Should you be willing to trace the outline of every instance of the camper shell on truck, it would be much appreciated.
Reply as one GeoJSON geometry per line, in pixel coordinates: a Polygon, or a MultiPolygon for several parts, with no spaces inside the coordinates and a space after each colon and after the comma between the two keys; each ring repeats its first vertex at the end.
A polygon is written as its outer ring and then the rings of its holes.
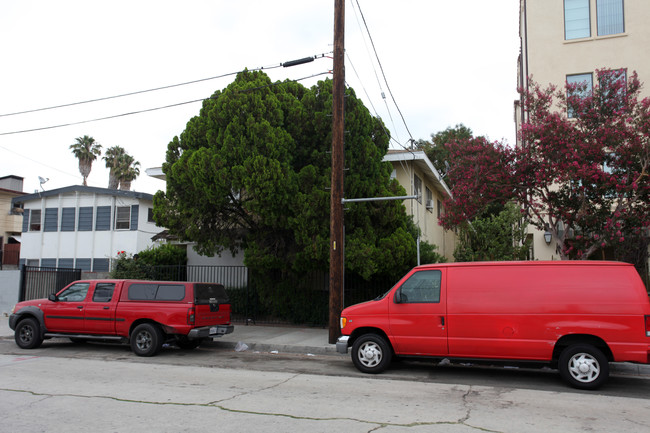
{"type": "Polygon", "coordinates": [[[202,341],[233,332],[229,299],[222,284],[208,283],[130,280],[85,280],[74,282],[46,299],[30,300],[16,304],[9,319],[9,325],[15,332],[15,342],[22,348],[29,349],[39,347],[45,338],[66,337],[73,341],[96,340],[129,342],[135,354],[142,356],[153,356],[160,350],[165,342],[173,342],[181,348],[188,349],[198,347],[202,341]]]}
{"type": "Polygon", "coordinates": [[[592,389],[602,385],[609,375],[609,362],[650,363],[650,302],[644,284],[633,266],[625,263],[596,261],[532,261],[528,262],[483,262],[422,265],[413,269],[385,294],[375,300],[345,308],[341,315],[341,336],[337,342],[337,351],[345,354],[350,347],[353,363],[362,372],[379,373],[388,367],[393,356],[524,362],[542,363],[558,369],[563,379],[576,388],[592,389]]]}

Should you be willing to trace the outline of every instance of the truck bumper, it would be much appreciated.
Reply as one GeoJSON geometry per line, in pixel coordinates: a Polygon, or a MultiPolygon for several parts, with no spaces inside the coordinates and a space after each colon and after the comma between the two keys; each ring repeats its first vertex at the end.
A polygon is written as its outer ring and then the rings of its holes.
{"type": "Polygon", "coordinates": [[[16,325],[18,320],[18,316],[15,314],[11,314],[9,317],[9,325],[10,329],[15,330],[16,325]]]}
{"type": "Polygon", "coordinates": [[[339,337],[336,343],[336,348],[337,352],[343,354],[347,354],[348,350],[348,344],[349,336],[343,336],[339,337]]]}
{"type": "Polygon", "coordinates": [[[187,336],[190,339],[194,339],[216,337],[232,333],[234,330],[234,325],[217,325],[215,326],[209,326],[191,329],[187,336]]]}

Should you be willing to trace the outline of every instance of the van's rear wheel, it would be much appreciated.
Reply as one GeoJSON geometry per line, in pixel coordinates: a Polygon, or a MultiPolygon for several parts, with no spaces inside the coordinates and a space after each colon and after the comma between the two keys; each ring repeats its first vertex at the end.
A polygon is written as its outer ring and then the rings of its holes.
{"type": "Polygon", "coordinates": [[[559,358],[558,366],[561,377],[572,386],[579,389],[595,389],[601,386],[607,379],[609,375],[609,364],[607,359],[601,350],[593,346],[585,344],[579,344],[570,346],[563,350],[559,358]]]}
{"type": "Polygon", "coordinates": [[[141,356],[153,356],[161,350],[163,343],[163,336],[159,327],[153,324],[148,323],[144,323],[137,326],[132,333],[130,339],[131,348],[136,355],[141,356]]]}
{"type": "Polygon", "coordinates": [[[383,372],[390,364],[392,355],[392,351],[390,346],[383,337],[376,334],[364,334],[356,339],[352,347],[351,355],[353,363],[358,370],[365,373],[377,374],[383,372]]]}

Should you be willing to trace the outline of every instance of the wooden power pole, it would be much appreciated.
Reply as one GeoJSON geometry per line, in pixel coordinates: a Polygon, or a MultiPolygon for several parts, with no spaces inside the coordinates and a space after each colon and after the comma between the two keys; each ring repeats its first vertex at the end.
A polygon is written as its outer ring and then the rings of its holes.
{"type": "Polygon", "coordinates": [[[335,343],[340,333],[339,319],[342,308],[344,272],[343,251],[343,214],[344,154],[344,85],[345,81],[344,62],[344,48],[345,0],[335,0],[334,13],[334,51],[333,74],[333,116],[331,157],[332,161],[331,180],[330,245],[329,305],[329,344],[335,343]]]}

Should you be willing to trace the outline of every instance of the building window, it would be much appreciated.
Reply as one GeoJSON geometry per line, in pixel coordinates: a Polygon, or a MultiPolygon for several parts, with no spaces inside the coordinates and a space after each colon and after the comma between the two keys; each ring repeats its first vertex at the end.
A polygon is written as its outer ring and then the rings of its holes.
{"type": "Polygon", "coordinates": [[[577,106],[583,98],[590,96],[593,88],[593,78],[591,73],[584,74],[579,74],[567,75],[566,79],[567,87],[568,118],[576,118],[576,110],[577,106]]]}
{"type": "Polygon", "coordinates": [[[147,221],[147,222],[151,223],[155,223],[154,216],[153,208],[148,208],[147,221]]]}
{"type": "Polygon", "coordinates": [[[124,206],[122,207],[116,207],[115,230],[129,230],[131,221],[131,206],[124,206]]]}
{"type": "Polygon", "coordinates": [[[43,232],[56,232],[58,227],[58,208],[45,208],[44,223],[43,232]]]}
{"type": "Polygon", "coordinates": [[[62,208],[61,226],[60,229],[62,231],[75,231],[75,217],[76,209],[71,207],[69,208],[62,208]]]}
{"type": "Polygon", "coordinates": [[[41,229],[41,210],[31,210],[30,214],[30,218],[29,231],[40,231],[41,229]]]}
{"type": "Polygon", "coordinates": [[[599,36],[609,35],[622,33],[625,31],[624,24],[624,13],[623,0],[597,0],[596,4],[598,33],[599,36]]]}
{"type": "Polygon", "coordinates": [[[442,215],[442,204],[440,200],[437,200],[437,216],[439,219],[442,215]]]}
{"type": "Polygon", "coordinates": [[[432,191],[427,187],[426,188],[426,200],[425,205],[426,203],[426,209],[430,211],[431,212],[433,212],[434,208],[434,204],[432,191]]]}
{"type": "Polygon", "coordinates": [[[420,178],[416,175],[414,175],[414,193],[417,197],[417,201],[422,204],[422,182],[420,178]]]}
{"type": "Polygon", "coordinates": [[[93,219],[93,207],[79,207],[78,224],[78,231],[92,231],[93,219]]]}
{"type": "Polygon", "coordinates": [[[590,9],[589,0],[564,0],[565,37],[566,41],[567,40],[591,37],[590,20],[590,9]]]}
{"type": "Polygon", "coordinates": [[[601,103],[603,107],[612,110],[619,110],[624,107],[627,90],[627,75],[625,69],[619,69],[615,70],[611,70],[601,71],[598,75],[599,86],[601,87],[601,103]]]}
{"type": "Polygon", "coordinates": [[[96,231],[109,231],[111,227],[111,206],[97,206],[96,215],[96,231]]]}

